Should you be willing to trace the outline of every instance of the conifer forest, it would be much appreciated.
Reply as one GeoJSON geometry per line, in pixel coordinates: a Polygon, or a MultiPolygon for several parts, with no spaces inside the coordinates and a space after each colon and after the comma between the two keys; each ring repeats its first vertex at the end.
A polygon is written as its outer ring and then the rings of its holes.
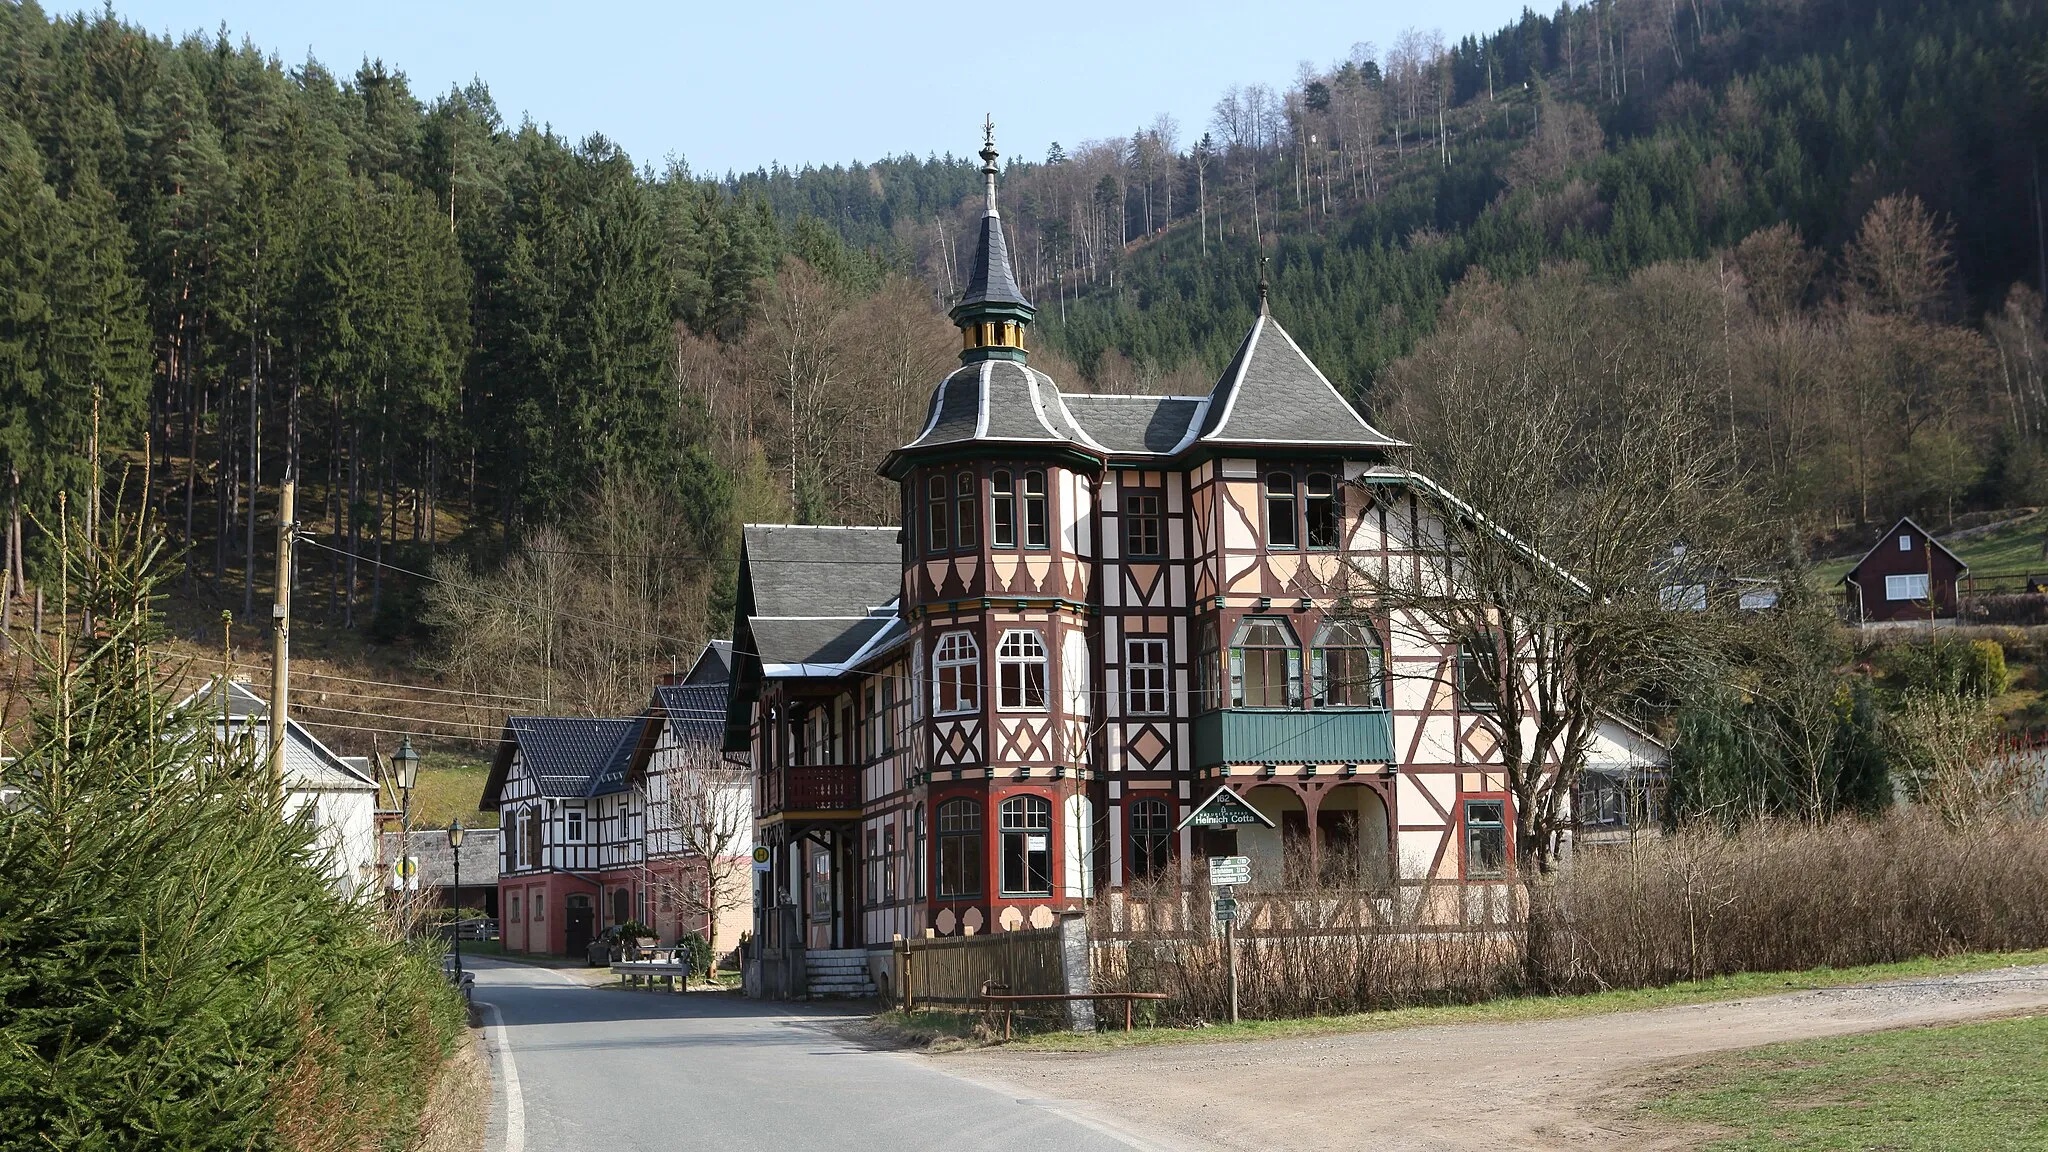
{"type": "MultiPolygon", "coordinates": [[[[959,153],[716,173],[629,156],[600,134],[576,141],[501,116],[486,85],[416,92],[400,62],[287,61],[229,31],[165,39],[108,10],[68,16],[0,3],[0,501],[5,505],[5,613],[22,614],[54,571],[58,519],[88,507],[93,484],[140,493],[183,557],[174,619],[252,618],[267,602],[277,485],[294,476],[305,533],[296,574],[306,624],[414,646],[423,662],[477,686],[508,656],[482,639],[457,653],[447,635],[490,636],[489,603],[541,601],[634,627],[609,636],[608,675],[561,671],[563,707],[616,708],[726,623],[740,522],[893,523],[896,498],[874,465],[916,429],[957,341],[943,315],[961,283],[979,210],[978,107],[963,108],[959,153]]],[[[1497,311],[1581,307],[1613,285],[1636,283],[1624,328],[1719,405],[1746,486],[1803,547],[1816,550],[1905,512],[1945,524],[1969,511],[2048,503],[2048,269],[2042,153],[2048,144],[2048,7],[1988,0],[1589,0],[1487,32],[1407,33],[1388,45],[1329,43],[1329,59],[1287,79],[1223,77],[1208,121],[1155,120],[1118,139],[1070,141],[1005,163],[1001,193],[1019,280],[1038,305],[1032,362],[1072,388],[1108,392],[1205,392],[1255,313],[1260,258],[1270,259],[1273,311],[1369,415],[1376,392],[1497,311]]]]}

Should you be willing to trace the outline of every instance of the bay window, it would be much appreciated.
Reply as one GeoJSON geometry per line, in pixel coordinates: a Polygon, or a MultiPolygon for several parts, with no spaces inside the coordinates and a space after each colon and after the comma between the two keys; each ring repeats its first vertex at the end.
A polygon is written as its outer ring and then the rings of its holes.
{"type": "Polygon", "coordinates": [[[1005,631],[999,642],[997,657],[999,680],[999,706],[1004,709],[1021,710],[1043,710],[1046,706],[1047,676],[1047,652],[1039,632],[1027,629],[1005,631]]]}
{"type": "Polygon", "coordinates": [[[938,894],[940,898],[974,897],[981,893],[981,807],[976,801],[962,798],[946,801],[937,807],[938,858],[938,894]]]}
{"type": "Polygon", "coordinates": [[[1297,638],[1286,620],[1270,617],[1247,617],[1241,622],[1233,640],[1230,657],[1231,706],[1238,708],[1272,708],[1295,707],[1301,703],[1300,656],[1297,638]]]}
{"type": "Polygon", "coordinates": [[[970,631],[955,631],[943,634],[933,655],[934,715],[952,715],[977,711],[979,706],[980,672],[978,643],[970,631]]]}
{"type": "Polygon", "coordinates": [[[1004,800],[1000,807],[1001,863],[1001,893],[1006,896],[1051,896],[1051,850],[1052,806],[1050,800],[1037,796],[1018,796],[1004,800]]]}

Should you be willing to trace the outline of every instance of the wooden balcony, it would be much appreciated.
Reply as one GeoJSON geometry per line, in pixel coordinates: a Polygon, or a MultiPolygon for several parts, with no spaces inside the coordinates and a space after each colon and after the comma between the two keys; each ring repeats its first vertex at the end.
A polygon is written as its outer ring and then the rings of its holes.
{"type": "Polygon", "coordinates": [[[760,816],[765,819],[801,815],[814,818],[857,819],[860,809],[860,770],[856,764],[781,766],[760,775],[760,816]]]}
{"type": "Polygon", "coordinates": [[[1384,763],[1393,761],[1391,713],[1376,709],[1272,710],[1239,710],[1212,711],[1195,717],[1192,734],[1195,766],[1199,768],[1220,764],[1293,763],[1384,763]]]}

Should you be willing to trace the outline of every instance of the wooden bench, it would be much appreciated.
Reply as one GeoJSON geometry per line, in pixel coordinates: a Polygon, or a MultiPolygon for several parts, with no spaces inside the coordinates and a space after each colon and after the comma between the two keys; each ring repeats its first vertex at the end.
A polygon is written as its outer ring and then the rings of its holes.
{"type": "Polygon", "coordinates": [[[668,987],[672,990],[676,987],[676,977],[682,977],[687,987],[687,980],[694,970],[689,964],[664,961],[623,961],[610,964],[611,970],[621,976],[622,984],[632,986],[644,979],[650,987],[655,979],[666,979],[668,987]]]}
{"type": "Polygon", "coordinates": [[[1133,1028],[1133,1003],[1138,1000],[1164,1001],[1170,998],[1169,994],[1161,992],[1106,991],[1068,994],[1008,994],[1006,985],[990,981],[982,984],[977,997],[992,1011],[996,1005],[1002,1005],[1004,1017],[1003,1040],[1010,1041],[1012,1033],[1012,1018],[1016,1005],[1022,1003],[1055,1003],[1079,1001],[1122,1000],[1124,1007],[1124,1031],[1128,1034],[1133,1028]]]}

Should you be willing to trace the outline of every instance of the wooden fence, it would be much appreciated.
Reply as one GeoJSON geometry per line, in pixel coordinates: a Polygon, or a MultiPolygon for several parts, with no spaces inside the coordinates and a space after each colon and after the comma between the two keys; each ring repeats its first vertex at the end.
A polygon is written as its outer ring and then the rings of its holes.
{"type": "Polygon", "coordinates": [[[904,1008],[974,1004],[984,981],[1006,986],[1011,994],[1059,994],[1067,991],[1061,960],[1061,930],[1057,927],[975,935],[901,940],[896,944],[898,980],[904,1008]]]}

